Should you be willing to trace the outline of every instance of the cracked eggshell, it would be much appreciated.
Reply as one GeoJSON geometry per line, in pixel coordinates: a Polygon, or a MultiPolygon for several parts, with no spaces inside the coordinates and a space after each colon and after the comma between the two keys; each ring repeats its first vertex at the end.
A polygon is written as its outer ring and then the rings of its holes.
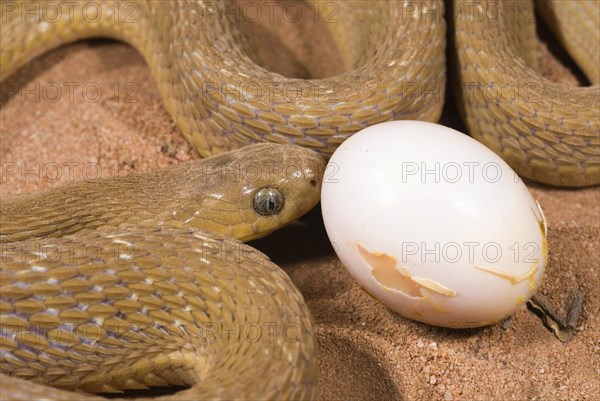
{"type": "Polygon", "coordinates": [[[546,224],[540,208],[516,173],[496,154],[475,140],[455,130],[432,123],[413,121],[392,121],[368,127],[349,138],[336,150],[328,164],[322,189],[322,212],[327,233],[341,261],[368,293],[402,316],[434,325],[457,328],[482,326],[496,322],[511,314],[531,297],[540,283],[547,259],[546,224]]]}

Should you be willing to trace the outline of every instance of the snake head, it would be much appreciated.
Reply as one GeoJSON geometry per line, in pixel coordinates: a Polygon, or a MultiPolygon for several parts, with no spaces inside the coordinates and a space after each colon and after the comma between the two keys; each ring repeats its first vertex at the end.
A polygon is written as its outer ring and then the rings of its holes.
{"type": "Polygon", "coordinates": [[[297,146],[267,143],[246,146],[237,150],[205,159],[196,168],[196,174],[203,174],[190,181],[203,183],[196,196],[194,218],[189,220],[187,225],[236,238],[244,242],[260,238],[281,227],[297,219],[310,210],[319,202],[321,186],[326,162],[317,152],[297,146]]]}

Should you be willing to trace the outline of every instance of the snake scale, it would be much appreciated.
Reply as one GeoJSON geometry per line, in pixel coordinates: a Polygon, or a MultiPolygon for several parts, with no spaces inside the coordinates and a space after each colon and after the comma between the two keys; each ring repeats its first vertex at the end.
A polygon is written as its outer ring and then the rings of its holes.
{"type": "Polygon", "coordinates": [[[309,312],[288,278],[259,252],[238,242],[262,236],[304,213],[318,201],[320,159],[311,151],[283,145],[254,145],[228,154],[223,152],[264,141],[308,147],[327,157],[351,134],[367,126],[392,119],[439,120],[445,96],[446,64],[446,19],[452,28],[450,55],[456,78],[450,85],[471,135],[499,154],[524,177],[552,185],[581,186],[600,184],[600,74],[598,69],[600,12],[597,1],[539,2],[540,12],[591,82],[593,87],[567,87],[541,77],[536,56],[537,41],[531,1],[455,1],[445,10],[442,1],[312,1],[309,6],[324,10],[334,3],[338,18],[327,26],[341,50],[346,73],[322,79],[290,79],[262,68],[256,42],[226,10],[229,2],[185,0],[77,1],[3,1],[0,5],[0,82],[36,56],[62,44],[90,37],[111,37],[131,43],[147,60],[166,107],[182,133],[204,157],[218,155],[197,164],[122,180],[77,184],[69,188],[2,202],[0,236],[3,247],[1,300],[2,326],[2,398],[10,399],[79,399],[83,396],[57,389],[102,392],[179,383],[192,387],[174,396],[187,399],[312,399],[315,386],[314,344],[309,312]],[[313,165],[296,171],[298,176],[312,175],[311,180],[262,181],[258,187],[230,179],[220,181],[197,172],[209,166],[212,172],[225,170],[249,156],[253,163],[296,161],[313,165]],[[255,330],[258,322],[295,329],[257,337],[257,341],[224,341],[213,325],[218,322],[255,330]],[[68,261],[42,258],[44,249],[69,249],[68,261]],[[193,186],[199,175],[208,182],[193,186]],[[97,253],[92,260],[88,254],[90,245],[97,253]],[[256,210],[274,214],[268,218],[256,210]],[[297,94],[291,101],[288,89],[297,94]]]}
{"type": "Polygon", "coordinates": [[[262,399],[312,399],[316,385],[315,349],[310,313],[301,295],[284,272],[260,252],[235,239],[246,241],[263,236],[303,215],[318,203],[325,160],[314,151],[291,145],[257,144],[163,171],[78,183],[67,187],[2,201],[0,212],[0,240],[2,245],[0,355],[1,366],[0,387],[2,399],[82,399],[82,395],[63,391],[111,392],[155,386],[184,385],[192,387],[175,395],[179,399],[257,400],[262,399]],[[39,385],[23,381],[31,378],[39,385]]]}
{"type": "MultiPolygon", "coordinates": [[[[334,23],[324,23],[342,51],[342,63],[348,70],[330,78],[302,80],[282,76],[262,68],[257,46],[231,9],[232,1],[87,1],[67,2],[62,11],[40,7],[40,1],[3,2],[0,53],[0,81],[34,57],[60,44],[94,36],[111,37],[130,42],[147,60],[167,108],[183,135],[192,143],[203,157],[259,141],[295,144],[312,148],[327,157],[351,134],[372,124],[394,119],[438,120],[442,111],[446,79],[444,2],[438,1],[310,1],[326,20],[326,10],[334,5],[334,23]]],[[[451,83],[471,135],[502,156],[520,175],[544,183],[562,186],[586,186],[600,183],[600,93],[598,70],[600,14],[598,1],[539,1],[540,8],[564,45],[595,87],[569,87],[550,81],[539,74],[533,5],[530,0],[478,1],[461,0],[452,3],[447,15],[453,26],[453,56],[458,78],[451,83]]]]}

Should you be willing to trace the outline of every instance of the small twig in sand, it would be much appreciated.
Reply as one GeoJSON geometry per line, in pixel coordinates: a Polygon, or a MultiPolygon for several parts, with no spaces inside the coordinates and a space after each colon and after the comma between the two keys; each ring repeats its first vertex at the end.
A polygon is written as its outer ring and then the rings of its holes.
{"type": "Polygon", "coordinates": [[[535,314],[539,316],[546,327],[553,332],[560,341],[567,342],[573,335],[582,312],[585,300],[585,296],[583,292],[579,291],[574,296],[570,298],[566,306],[566,314],[565,318],[561,318],[553,308],[543,299],[538,295],[534,295],[528,302],[528,306],[535,314]]]}

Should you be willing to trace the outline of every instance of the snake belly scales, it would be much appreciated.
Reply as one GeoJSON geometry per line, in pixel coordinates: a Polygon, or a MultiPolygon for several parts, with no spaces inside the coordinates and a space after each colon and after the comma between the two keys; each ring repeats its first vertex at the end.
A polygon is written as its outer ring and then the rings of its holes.
{"type": "MultiPolygon", "coordinates": [[[[166,198],[161,182],[183,183],[179,174],[194,174],[192,166],[133,178],[135,191],[126,191],[126,185],[101,181],[115,193],[110,206],[85,183],[63,190],[2,202],[0,237],[7,250],[15,251],[27,241],[51,241],[51,245],[83,250],[83,244],[96,244],[101,254],[115,253],[115,245],[134,244],[139,258],[118,258],[100,268],[75,251],[67,266],[40,260],[40,250],[19,251],[19,260],[3,253],[1,302],[3,326],[20,329],[21,337],[2,336],[2,372],[62,388],[101,392],[168,384],[194,385],[176,396],[212,399],[312,399],[315,373],[311,321],[301,297],[283,274],[258,252],[227,237],[248,240],[265,234],[303,214],[318,201],[319,176],[313,169],[299,171],[317,177],[292,184],[277,183],[300,197],[291,203],[297,209],[262,226],[266,218],[240,206],[239,188],[228,180],[222,194],[238,191],[236,201],[224,202],[207,183],[198,194],[179,188],[179,195],[202,201],[191,207],[166,198]],[[209,345],[190,339],[209,322],[239,323],[238,321],[297,324],[300,342],[283,341],[281,334],[268,344],[243,342],[225,346],[215,337],[209,345]],[[257,259],[236,263],[218,256],[219,245],[257,254],[257,259]],[[100,331],[93,343],[76,328],[90,322],[100,331]],[[150,194],[165,209],[161,211],[140,200],[139,194],[150,194]],[[120,203],[127,206],[119,218],[106,214],[120,203]],[[109,228],[124,218],[132,223],[119,231],[109,228]],[[190,273],[189,260],[200,260],[201,270],[190,273]]],[[[141,52],[151,69],[166,107],[182,133],[204,157],[263,141],[308,146],[327,158],[350,134],[375,123],[395,119],[439,120],[446,80],[444,2],[436,1],[337,2],[339,21],[327,27],[342,49],[346,73],[318,80],[289,79],[261,68],[253,40],[212,1],[127,1],[135,6],[137,22],[129,25],[112,14],[119,4],[111,1],[78,1],[51,23],[17,12],[22,9],[36,10],[36,1],[3,2],[1,9],[0,77],[2,81],[35,56],[62,44],[89,37],[112,37],[128,42],[141,52]],[[251,82],[282,88],[289,84],[301,93],[313,93],[315,85],[326,89],[323,99],[302,95],[292,102],[276,90],[267,98],[242,96],[235,90],[251,82]],[[103,9],[95,23],[78,17],[90,2],[103,9]],[[419,90],[407,97],[407,84],[418,84],[419,90]],[[207,91],[207,83],[227,90],[207,91]]],[[[581,187],[599,183],[600,87],[568,87],[546,80],[537,72],[535,24],[524,14],[516,19],[514,10],[533,10],[529,1],[471,2],[459,0],[451,5],[453,33],[451,56],[458,80],[450,83],[471,135],[501,155],[520,175],[546,184],[581,187]],[[491,83],[501,89],[492,102],[482,89],[491,83]],[[500,18],[481,18],[491,8],[500,18]],[[513,95],[526,84],[526,96],[513,95]]],[[[597,31],[600,24],[596,2],[549,2],[540,2],[540,11],[593,85],[599,84],[597,31]]],[[[2,375],[2,392],[16,399],[82,397],[2,375]]],[[[288,146],[265,148],[251,148],[253,162],[264,164],[284,150],[292,158],[320,167],[314,153],[288,146]]],[[[243,151],[205,160],[222,168],[234,158],[244,159],[243,151]]],[[[262,182],[262,188],[276,187],[273,182],[262,182]]]]}

